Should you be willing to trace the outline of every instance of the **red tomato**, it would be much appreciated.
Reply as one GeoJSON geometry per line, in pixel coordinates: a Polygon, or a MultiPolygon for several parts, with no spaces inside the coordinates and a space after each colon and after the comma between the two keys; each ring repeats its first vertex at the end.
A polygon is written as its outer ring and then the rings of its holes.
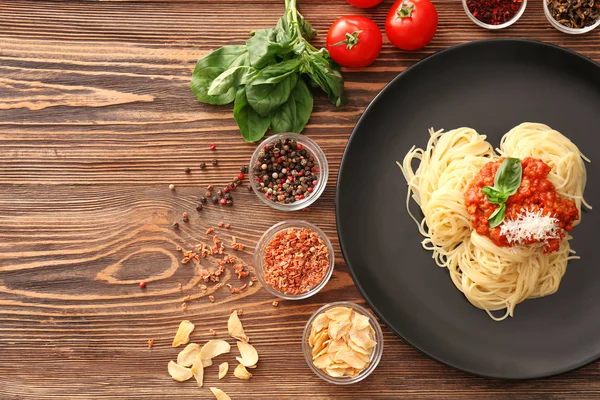
{"type": "Polygon", "coordinates": [[[438,22],[438,17],[436,9],[430,0],[397,0],[389,11],[385,25],[386,34],[389,40],[398,48],[409,51],[421,49],[429,43],[433,37],[436,31],[438,22]]]}
{"type": "Polygon", "coordinates": [[[381,3],[384,0],[346,0],[348,3],[356,7],[363,8],[370,8],[375,6],[381,3]]]}
{"type": "Polygon", "coordinates": [[[367,17],[359,16],[346,16],[340,18],[333,23],[328,32],[326,42],[326,47],[334,61],[343,66],[350,67],[364,67],[370,65],[378,56],[382,47],[382,36],[381,32],[375,23],[367,17]]]}

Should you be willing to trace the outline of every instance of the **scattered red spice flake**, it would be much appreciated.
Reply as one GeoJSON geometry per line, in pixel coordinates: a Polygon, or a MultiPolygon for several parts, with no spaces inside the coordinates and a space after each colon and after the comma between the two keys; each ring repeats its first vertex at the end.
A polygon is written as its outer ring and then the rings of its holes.
{"type": "Polygon", "coordinates": [[[223,258],[223,261],[227,264],[234,264],[236,260],[233,256],[227,255],[223,258]]]}
{"type": "Polygon", "coordinates": [[[176,248],[177,251],[183,251],[183,248],[179,245],[177,245],[176,248]]]}
{"type": "Polygon", "coordinates": [[[190,259],[189,257],[184,257],[181,261],[182,264],[186,264],[189,263],[190,259]]]}
{"type": "Polygon", "coordinates": [[[252,282],[251,280],[248,284],[249,287],[252,287],[254,284],[253,280],[252,282]]]}
{"type": "Polygon", "coordinates": [[[200,284],[199,286],[202,291],[208,290],[207,289],[208,287],[204,284],[200,284]]]}
{"type": "Polygon", "coordinates": [[[183,302],[185,303],[182,303],[181,307],[184,311],[187,310],[187,303],[183,302]]]}
{"type": "Polygon", "coordinates": [[[222,227],[220,228],[224,227],[225,223],[222,221],[221,220],[218,224],[218,227],[222,227]]]}
{"type": "Polygon", "coordinates": [[[182,284],[180,283],[178,283],[178,289],[181,290],[182,290],[182,284]]]}
{"type": "Polygon", "coordinates": [[[240,264],[236,264],[238,265],[234,265],[234,271],[239,279],[240,279],[249,275],[249,271],[244,271],[244,266],[240,264]]]}
{"type": "Polygon", "coordinates": [[[217,333],[214,329],[210,328],[212,329],[209,329],[209,332],[212,336],[216,336],[217,334],[217,333]]]}
{"type": "Polygon", "coordinates": [[[243,311],[242,309],[238,309],[237,312],[238,316],[239,316],[243,315],[243,311]]]}
{"type": "Polygon", "coordinates": [[[187,302],[191,300],[191,295],[188,295],[183,298],[183,302],[187,302]]]}
{"type": "Polygon", "coordinates": [[[329,268],[329,253],[324,241],[316,232],[308,228],[290,228],[278,232],[270,242],[264,247],[264,272],[265,282],[270,285],[276,290],[286,294],[296,295],[307,292],[322,282],[329,268]]]}
{"type": "Polygon", "coordinates": [[[216,230],[215,229],[211,227],[212,228],[208,228],[206,232],[207,235],[212,233],[216,230]]]}
{"type": "Polygon", "coordinates": [[[146,287],[146,282],[142,281],[139,284],[140,289],[145,289],[146,287]]]}
{"type": "Polygon", "coordinates": [[[216,148],[215,144],[212,143],[211,142],[208,146],[210,150],[216,150],[216,148]]]}
{"type": "Polygon", "coordinates": [[[209,296],[209,299],[212,304],[213,302],[214,304],[215,300],[214,296],[210,295],[212,296],[209,296]]]}
{"type": "Polygon", "coordinates": [[[240,291],[244,291],[243,290],[247,289],[248,285],[249,284],[246,284],[242,285],[239,289],[240,291]]]}
{"type": "Polygon", "coordinates": [[[225,229],[230,229],[231,228],[231,224],[228,223],[224,225],[225,229]]]}
{"type": "Polygon", "coordinates": [[[149,349],[153,348],[154,344],[154,340],[153,339],[149,339],[147,343],[148,343],[148,347],[149,349]]]}
{"type": "Polygon", "coordinates": [[[223,283],[219,283],[215,285],[214,289],[217,290],[221,289],[223,287],[223,283]]]}
{"type": "Polygon", "coordinates": [[[241,289],[239,288],[232,288],[231,291],[232,294],[237,294],[241,293],[241,289]]]}
{"type": "Polygon", "coordinates": [[[272,304],[272,306],[277,307],[279,304],[279,302],[277,301],[273,301],[272,304]]]}
{"type": "Polygon", "coordinates": [[[258,280],[259,279],[255,276],[254,275],[251,279],[252,282],[257,282],[258,280]]]}
{"type": "Polygon", "coordinates": [[[227,283],[226,286],[231,290],[233,287],[231,284],[227,283]]]}

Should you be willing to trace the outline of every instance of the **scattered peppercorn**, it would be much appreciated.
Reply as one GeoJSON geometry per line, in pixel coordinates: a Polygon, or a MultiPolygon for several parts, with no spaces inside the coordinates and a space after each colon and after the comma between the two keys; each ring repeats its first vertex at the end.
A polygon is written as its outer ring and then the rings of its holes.
{"type": "Polygon", "coordinates": [[[233,182],[229,185],[231,189],[231,190],[235,190],[237,186],[238,185],[234,182],[233,182]]]}
{"type": "Polygon", "coordinates": [[[231,198],[229,199],[224,199],[226,200],[225,204],[230,206],[233,205],[233,199],[231,198]]]}
{"type": "Polygon", "coordinates": [[[243,180],[245,176],[244,173],[240,172],[237,177],[239,180],[243,180]]]}
{"type": "Polygon", "coordinates": [[[224,193],[223,190],[218,190],[217,193],[218,196],[221,197],[222,197],[224,193]]]}
{"type": "Polygon", "coordinates": [[[240,172],[244,174],[248,173],[248,167],[246,166],[241,166],[240,168],[240,172]]]}
{"type": "Polygon", "coordinates": [[[213,185],[208,185],[207,188],[208,191],[212,191],[214,187],[213,185]]]}
{"type": "Polygon", "coordinates": [[[227,199],[223,198],[222,197],[219,201],[221,205],[225,205],[227,203],[227,199]]]}
{"type": "Polygon", "coordinates": [[[179,229],[179,225],[176,221],[175,223],[173,223],[172,227],[175,229],[179,229]]]}
{"type": "Polygon", "coordinates": [[[294,140],[288,138],[283,140],[279,139],[270,144],[264,146],[258,157],[256,164],[252,166],[255,180],[261,192],[269,199],[275,202],[290,204],[304,199],[312,194],[314,190],[307,190],[318,184],[318,169],[315,157],[294,140]]]}
{"type": "Polygon", "coordinates": [[[201,196],[200,199],[201,203],[206,203],[207,201],[207,197],[205,196],[201,196]]]}
{"type": "Polygon", "coordinates": [[[247,187],[247,191],[249,192],[253,191],[253,189],[251,185],[250,185],[248,186],[247,187]]]}
{"type": "Polygon", "coordinates": [[[188,167],[185,168],[185,173],[187,174],[191,173],[191,169],[188,167]]]}
{"type": "Polygon", "coordinates": [[[189,222],[189,214],[186,212],[184,212],[182,217],[184,222],[189,222]]]}
{"type": "Polygon", "coordinates": [[[146,282],[142,281],[139,283],[139,287],[142,289],[145,289],[146,287],[146,282]]]}
{"type": "Polygon", "coordinates": [[[155,340],[151,339],[149,340],[148,341],[148,348],[151,349],[154,345],[154,341],[155,340]]]}
{"type": "Polygon", "coordinates": [[[200,167],[201,169],[205,169],[206,165],[206,163],[204,162],[200,162],[200,167]]]}
{"type": "Polygon", "coordinates": [[[196,206],[196,210],[198,211],[201,211],[203,207],[202,203],[200,203],[196,206]]]}
{"type": "Polygon", "coordinates": [[[169,187],[169,188],[171,191],[175,190],[175,185],[174,184],[170,184],[169,187]]]}
{"type": "Polygon", "coordinates": [[[211,197],[212,195],[211,191],[206,191],[205,193],[205,197],[211,197]]]}
{"type": "Polygon", "coordinates": [[[211,161],[212,165],[217,165],[218,163],[217,159],[212,159],[211,161]]]}
{"type": "Polygon", "coordinates": [[[216,148],[215,144],[211,143],[210,143],[208,147],[209,147],[210,150],[215,150],[216,148]]]}
{"type": "Polygon", "coordinates": [[[220,199],[216,196],[212,196],[211,199],[212,203],[214,204],[218,204],[219,200],[220,199]]]}

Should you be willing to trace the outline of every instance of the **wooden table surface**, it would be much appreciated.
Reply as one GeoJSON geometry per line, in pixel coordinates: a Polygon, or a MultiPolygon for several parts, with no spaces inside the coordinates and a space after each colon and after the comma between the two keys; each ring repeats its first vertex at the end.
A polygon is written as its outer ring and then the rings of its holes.
{"type": "MultiPolygon", "coordinates": [[[[208,205],[200,213],[194,209],[207,184],[224,185],[248,160],[255,146],[242,141],[229,106],[199,105],[189,89],[190,74],[198,58],[222,45],[244,42],[250,30],[273,26],[283,11],[283,0],[65,2],[4,0],[0,4],[0,399],[48,399],[63,398],[212,399],[208,386],[217,386],[236,399],[531,399],[600,399],[600,363],[547,380],[508,382],[475,377],[437,363],[403,343],[384,327],[385,347],[382,363],[368,379],[351,387],[337,387],[320,380],[307,368],[299,345],[306,320],[320,305],[337,300],[362,302],[341,256],[335,228],[334,205],[336,173],[348,138],[358,118],[376,93],[399,72],[435,51],[476,39],[506,37],[535,39],[562,45],[600,62],[600,31],[576,38],[559,33],[544,18],[541,0],[531,0],[522,19],[510,29],[490,33],[468,21],[459,0],[436,0],[440,21],[437,35],[426,49],[411,54],[394,49],[385,38],[381,56],[370,68],[344,71],[349,104],[337,110],[320,94],[316,96],[314,112],[305,133],[322,146],[330,162],[330,181],[323,195],[309,211],[289,214],[271,210],[245,189],[235,191],[233,208],[208,205]],[[225,289],[201,293],[197,267],[180,264],[176,247],[211,242],[205,231],[222,220],[233,224],[230,233],[220,230],[221,236],[235,235],[248,250],[234,253],[252,268],[253,245],[269,225],[287,218],[301,218],[317,223],[332,239],[336,252],[335,273],[323,292],[307,300],[272,305],[273,297],[256,285],[234,296],[225,289]],[[178,354],[170,344],[180,320],[189,319],[197,325],[191,340],[201,344],[212,337],[208,329],[216,329],[218,338],[227,339],[226,324],[230,308],[242,308],[245,328],[262,357],[251,381],[239,381],[231,375],[219,382],[215,366],[207,369],[203,390],[192,381],[176,383],[167,375],[167,362],[178,354]],[[186,312],[181,307],[183,296],[191,295],[186,312]],[[180,222],[184,210],[191,214],[190,223],[180,222]],[[140,280],[148,281],[146,291],[138,288],[140,280]],[[198,166],[202,160],[210,165],[202,172],[198,166]],[[170,225],[179,219],[181,228],[175,231],[170,225]],[[216,143],[217,151],[208,151],[208,143],[216,143]],[[218,167],[210,166],[211,158],[218,158],[218,167]],[[153,349],[146,348],[149,339],[156,341],[153,349]]],[[[382,27],[391,0],[372,10],[357,10],[341,0],[299,0],[301,13],[321,32],[314,42],[322,47],[327,26],[337,17],[347,14],[369,15],[382,27]]],[[[227,272],[223,281],[238,285],[238,278],[227,272]]],[[[219,359],[235,365],[234,352],[219,359]]]]}

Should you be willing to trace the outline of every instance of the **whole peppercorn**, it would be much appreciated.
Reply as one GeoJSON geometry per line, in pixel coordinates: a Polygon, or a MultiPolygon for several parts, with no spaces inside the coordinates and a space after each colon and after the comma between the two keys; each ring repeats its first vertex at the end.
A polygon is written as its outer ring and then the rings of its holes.
{"type": "Polygon", "coordinates": [[[217,159],[212,159],[211,161],[212,165],[216,166],[218,163],[217,159]]]}
{"type": "Polygon", "coordinates": [[[210,197],[212,196],[212,192],[210,191],[206,191],[205,194],[206,197],[210,197]]]}
{"type": "Polygon", "coordinates": [[[231,184],[229,185],[232,190],[236,190],[234,189],[238,186],[237,185],[235,182],[231,182],[233,183],[229,183],[231,184]]]}
{"type": "Polygon", "coordinates": [[[146,287],[146,282],[142,281],[139,284],[140,289],[145,289],[146,287]]]}
{"type": "Polygon", "coordinates": [[[203,169],[205,169],[206,165],[206,164],[205,162],[201,162],[200,164],[200,168],[203,169]]]}
{"type": "Polygon", "coordinates": [[[220,197],[222,197],[224,193],[222,189],[221,191],[220,188],[217,192],[217,195],[220,197]]]}
{"type": "Polygon", "coordinates": [[[174,184],[170,184],[169,187],[169,188],[171,191],[175,190],[175,185],[174,184]]]}
{"type": "Polygon", "coordinates": [[[248,193],[249,192],[253,191],[253,189],[251,185],[248,185],[247,188],[248,193]]]}
{"type": "Polygon", "coordinates": [[[238,184],[238,186],[243,182],[239,179],[236,179],[235,182],[237,186],[238,184]]]}
{"type": "Polygon", "coordinates": [[[173,223],[172,227],[175,229],[179,229],[179,225],[176,221],[175,223],[173,223]]]}
{"type": "Polygon", "coordinates": [[[206,203],[207,201],[207,197],[205,196],[201,196],[200,199],[201,203],[206,203]]]}
{"type": "Polygon", "coordinates": [[[240,168],[240,172],[244,174],[248,173],[248,167],[246,166],[241,166],[240,168]]]}
{"type": "Polygon", "coordinates": [[[186,174],[189,174],[191,171],[192,170],[188,167],[186,167],[184,171],[185,171],[186,174]]]}
{"type": "Polygon", "coordinates": [[[184,222],[188,222],[189,220],[189,214],[186,212],[184,212],[182,217],[184,222]]]}
{"type": "Polygon", "coordinates": [[[233,205],[233,199],[227,199],[226,202],[226,204],[230,206],[233,205]]]}
{"type": "Polygon", "coordinates": [[[219,201],[221,205],[225,205],[227,203],[227,199],[223,198],[221,199],[219,200],[221,201],[219,201]]]}
{"type": "Polygon", "coordinates": [[[212,186],[214,185],[208,185],[207,188],[208,191],[212,191],[214,187],[212,186]]]}
{"type": "Polygon", "coordinates": [[[196,210],[198,211],[201,211],[203,207],[202,203],[200,203],[196,206],[196,210]]]}
{"type": "Polygon", "coordinates": [[[218,204],[219,200],[220,199],[216,196],[212,196],[211,199],[212,203],[214,204],[218,204]]]}

